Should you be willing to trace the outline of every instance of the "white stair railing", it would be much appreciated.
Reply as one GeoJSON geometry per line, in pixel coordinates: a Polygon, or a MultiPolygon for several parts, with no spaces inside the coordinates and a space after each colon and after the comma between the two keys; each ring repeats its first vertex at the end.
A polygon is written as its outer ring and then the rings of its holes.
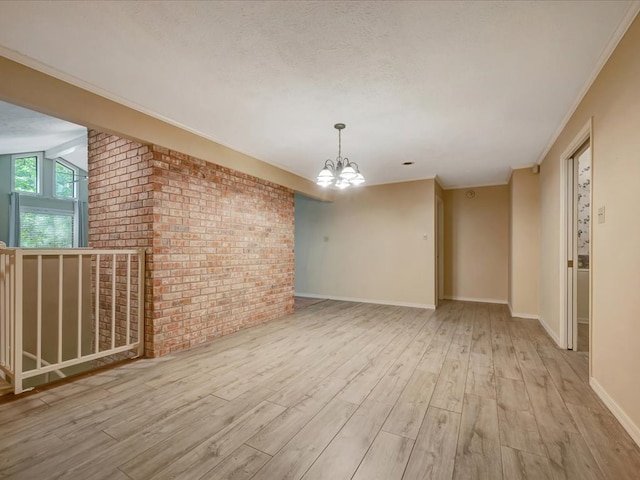
{"type": "Polygon", "coordinates": [[[0,247],[0,371],[11,383],[16,394],[25,390],[24,380],[43,375],[46,381],[50,372],[65,376],[63,369],[131,351],[140,357],[144,352],[144,250],[52,249],[6,249],[0,247]],[[23,355],[34,361],[35,368],[24,368],[23,355]]]}
{"type": "Polygon", "coordinates": [[[15,344],[16,335],[15,328],[15,282],[16,254],[15,250],[10,250],[0,247],[0,371],[4,379],[8,381],[13,385],[14,373],[16,371],[15,344]]]}

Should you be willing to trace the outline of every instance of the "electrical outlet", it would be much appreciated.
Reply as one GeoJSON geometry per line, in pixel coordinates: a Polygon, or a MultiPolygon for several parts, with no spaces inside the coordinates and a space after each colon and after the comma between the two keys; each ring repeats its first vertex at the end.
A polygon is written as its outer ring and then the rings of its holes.
{"type": "Polygon", "coordinates": [[[598,223],[601,224],[605,223],[605,206],[601,206],[603,207],[599,207],[597,212],[598,218],[598,223]]]}
{"type": "Polygon", "coordinates": [[[424,233],[423,236],[423,240],[427,240],[428,238],[428,237],[427,233],[424,233]]]}

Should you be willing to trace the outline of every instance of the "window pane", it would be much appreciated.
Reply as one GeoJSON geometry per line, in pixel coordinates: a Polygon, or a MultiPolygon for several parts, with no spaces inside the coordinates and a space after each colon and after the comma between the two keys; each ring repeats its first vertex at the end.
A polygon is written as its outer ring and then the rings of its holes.
{"type": "Polygon", "coordinates": [[[37,170],[38,164],[36,156],[29,156],[31,157],[15,158],[14,161],[15,181],[14,185],[16,191],[32,193],[38,193],[38,174],[37,170]]]}
{"type": "Polygon", "coordinates": [[[72,248],[73,244],[73,215],[28,211],[21,211],[20,218],[20,246],[26,248],[72,248]]]}
{"type": "Polygon", "coordinates": [[[74,197],[74,170],[56,161],[55,175],[56,196],[72,198],[74,197]]]}

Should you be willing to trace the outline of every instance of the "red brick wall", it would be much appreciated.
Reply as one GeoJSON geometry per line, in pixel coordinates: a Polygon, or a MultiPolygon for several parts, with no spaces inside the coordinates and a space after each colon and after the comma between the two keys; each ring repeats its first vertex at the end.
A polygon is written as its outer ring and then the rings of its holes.
{"type": "Polygon", "coordinates": [[[146,351],[148,356],[158,356],[209,341],[216,337],[277,318],[293,311],[294,273],[294,196],[291,190],[214,164],[156,146],[147,146],[92,131],[89,137],[89,238],[91,247],[147,247],[146,314],[146,351]]]}
{"type": "MultiPolygon", "coordinates": [[[[153,191],[151,162],[153,155],[148,146],[89,129],[88,152],[89,161],[88,182],[89,208],[88,213],[89,227],[88,231],[89,245],[94,248],[120,249],[143,248],[150,253],[153,239],[152,224],[152,195],[153,191]]],[[[112,259],[103,257],[100,263],[100,307],[99,311],[100,349],[111,348],[111,281],[112,259]]],[[[125,345],[126,319],[126,265],[123,257],[117,256],[117,284],[116,346],[125,345]]],[[[132,264],[132,339],[137,340],[137,262],[132,264]]],[[[147,274],[145,316],[149,316],[153,309],[151,293],[152,282],[147,274]]],[[[151,331],[147,325],[145,336],[149,337],[151,331]]]]}

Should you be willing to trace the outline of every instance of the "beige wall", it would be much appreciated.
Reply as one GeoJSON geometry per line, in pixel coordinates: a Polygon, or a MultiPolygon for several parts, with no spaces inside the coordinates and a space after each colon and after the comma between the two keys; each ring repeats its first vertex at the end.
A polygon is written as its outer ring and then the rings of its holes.
{"type": "Polygon", "coordinates": [[[502,302],[506,303],[508,294],[509,205],[509,186],[498,186],[445,190],[444,194],[445,224],[445,294],[447,298],[502,302]],[[466,193],[472,189],[475,193],[475,197],[467,198],[466,193]]]}
{"type": "Polygon", "coordinates": [[[573,142],[582,128],[592,120],[592,157],[593,161],[592,194],[592,257],[592,343],[590,352],[592,384],[640,443],[640,384],[637,373],[640,369],[640,296],[638,290],[640,283],[640,210],[638,206],[638,182],[640,171],[640,18],[636,18],[542,163],[540,180],[541,206],[541,290],[540,315],[553,332],[560,333],[561,325],[559,288],[560,276],[560,158],[573,142]],[[599,224],[594,214],[599,207],[606,207],[606,223],[599,224]]]}
{"type": "Polygon", "coordinates": [[[536,317],[538,313],[539,299],[539,264],[540,260],[539,251],[539,210],[540,206],[539,187],[539,175],[533,173],[527,168],[513,171],[510,183],[510,249],[509,280],[510,288],[509,305],[514,316],[536,317]]]}
{"type": "MultiPolygon", "coordinates": [[[[59,279],[59,261],[57,256],[45,256],[42,261],[42,313],[41,349],[42,359],[50,363],[57,363],[58,349],[58,309],[59,279]]],[[[78,282],[78,257],[66,256],[63,260],[63,300],[62,361],[77,357],[78,282]]],[[[26,249],[24,253],[23,276],[23,347],[25,351],[35,355],[37,351],[37,257],[30,255],[26,249]]],[[[95,331],[92,320],[91,259],[84,256],[82,268],[82,322],[81,349],[83,356],[92,353],[93,341],[95,331]]],[[[90,368],[90,364],[82,364],[62,369],[63,373],[69,375],[85,371],[90,368]]],[[[39,385],[45,382],[45,375],[26,380],[24,387],[39,385]]],[[[26,369],[35,368],[35,362],[27,358],[23,358],[26,369]]],[[[58,378],[53,374],[52,379],[58,378]]]]}
{"type": "Polygon", "coordinates": [[[509,229],[508,234],[509,238],[508,257],[508,281],[507,302],[512,312],[513,298],[513,169],[508,182],[509,194],[509,207],[508,211],[509,221],[509,229]]]}
{"type": "Polygon", "coordinates": [[[435,178],[434,205],[434,235],[436,236],[434,240],[434,294],[435,304],[438,305],[440,299],[444,299],[444,255],[441,256],[439,265],[438,260],[439,251],[444,252],[444,218],[440,219],[439,215],[444,216],[444,191],[437,177],[435,178]],[[441,241],[442,246],[438,245],[441,241]],[[439,201],[442,205],[439,207],[439,201]],[[441,207],[441,211],[437,210],[441,207]]]}
{"type": "Polygon", "coordinates": [[[441,185],[438,179],[436,177],[435,182],[435,195],[441,198],[442,199],[444,199],[444,190],[441,185]]]}
{"type": "Polygon", "coordinates": [[[152,143],[177,151],[281,185],[317,198],[328,198],[328,191],[320,188],[313,182],[192,133],[52,77],[0,56],[0,70],[2,77],[0,84],[0,100],[31,109],[94,129],[114,134],[143,143],[152,143]]]}
{"type": "Polygon", "coordinates": [[[373,302],[422,306],[434,306],[434,180],[419,181],[366,187],[339,193],[332,204],[297,196],[295,216],[296,293],[317,295],[332,298],[360,299],[373,302]]]}

